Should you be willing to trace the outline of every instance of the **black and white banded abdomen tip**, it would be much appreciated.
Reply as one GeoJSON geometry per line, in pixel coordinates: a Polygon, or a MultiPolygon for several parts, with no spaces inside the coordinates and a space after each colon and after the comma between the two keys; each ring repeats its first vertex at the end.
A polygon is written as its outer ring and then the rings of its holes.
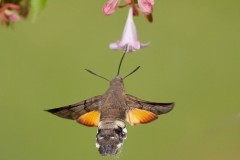
{"type": "Polygon", "coordinates": [[[124,126],[124,128],[121,128],[120,126],[116,127],[118,128],[98,129],[97,138],[96,146],[98,149],[100,154],[104,156],[113,156],[117,155],[117,154],[123,143],[124,139],[126,139],[127,135],[127,130],[124,126]]]}

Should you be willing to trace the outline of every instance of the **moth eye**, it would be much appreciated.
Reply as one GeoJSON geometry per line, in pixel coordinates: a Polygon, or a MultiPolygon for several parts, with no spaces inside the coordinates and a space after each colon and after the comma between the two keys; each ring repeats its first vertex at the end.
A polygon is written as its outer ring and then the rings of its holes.
{"type": "Polygon", "coordinates": [[[125,128],[126,127],[122,128],[118,126],[118,128],[114,129],[115,133],[119,135],[121,138],[126,139],[127,129],[125,128]]]}
{"type": "Polygon", "coordinates": [[[115,127],[114,132],[119,135],[122,131],[123,130],[119,127],[117,128],[116,129],[115,127]]]}

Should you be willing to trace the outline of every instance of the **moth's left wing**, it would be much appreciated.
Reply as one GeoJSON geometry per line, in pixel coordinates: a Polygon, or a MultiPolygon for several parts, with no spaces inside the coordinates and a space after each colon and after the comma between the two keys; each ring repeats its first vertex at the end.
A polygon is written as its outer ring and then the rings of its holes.
{"type": "Polygon", "coordinates": [[[99,109],[99,105],[101,100],[101,96],[95,96],[95,97],[88,99],[85,100],[81,102],[70,105],[64,106],[63,107],[46,110],[47,111],[53,114],[62,118],[75,120],[80,123],[87,126],[94,127],[98,126],[100,116],[99,109]]]}
{"type": "Polygon", "coordinates": [[[150,122],[158,118],[158,115],[164,114],[169,112],[173,109],[174,105],[174,103],[163,103],[153,102],[142,100],[138,98],[131,95],[126,94],[126,101],[128,108],[129,106],[129,110],[126,114],[126,119],[131,125],[135,125],[139,124],[146,123],[150,122]]]}

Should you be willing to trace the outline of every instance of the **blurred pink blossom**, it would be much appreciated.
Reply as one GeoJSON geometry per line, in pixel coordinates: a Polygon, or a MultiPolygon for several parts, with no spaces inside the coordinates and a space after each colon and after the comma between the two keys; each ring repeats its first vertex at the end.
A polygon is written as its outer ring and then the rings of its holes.
{"type": "Polygon", "coordinates": [[[20,9],[20,6],[19,6],[15,4],[9,3],[5,3],[5,5],[4,3],[0,9],[0,18],[2,21],[2,23],[8,25],[12,23],[17,22],[20,18],[19,14],[16,11],[20,9]]]}
{"type": "Polygon", "coordinates": [[[20,16],[15,12],[10,10],[5,10],[5,15],[10,22],[18,22],[16,21],[20,20],[20,16]]]}
{"type": "Polygon", "coordinates": [[[110,49],[114,50],[118,50],[122,49],[127,51],[125,52],[132,52],[140,49],[143,48],[147,47],[149,44],[149,42],[144,44],[139,42],[138,39],[136,28],[133,19],[133,11],[132,6],[129,10],[128,17],[126,22],[125,27],[123,32],[121,41],[118,41],[109,45],[110,49]]]}

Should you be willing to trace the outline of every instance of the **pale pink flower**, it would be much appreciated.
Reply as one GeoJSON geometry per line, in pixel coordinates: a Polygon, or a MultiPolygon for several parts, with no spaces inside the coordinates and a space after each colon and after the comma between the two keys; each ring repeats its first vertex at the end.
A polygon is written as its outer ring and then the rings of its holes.
{"type": "Polygon", "coordinates": [[[126,22],[125,27],[123,32],[121,41],[118,41],[109,45],[110,49],[114,50],[118,50],[122,49],[126,51],[127,52],[132,52],[140,49],[143,48],[147,47],[150,44],[148,43],[140,43],[138,40],[137,32],[136,29],[135,24],[133,20],[133,11],[132,6],[129,10],[128,17],[126,22]]]}

